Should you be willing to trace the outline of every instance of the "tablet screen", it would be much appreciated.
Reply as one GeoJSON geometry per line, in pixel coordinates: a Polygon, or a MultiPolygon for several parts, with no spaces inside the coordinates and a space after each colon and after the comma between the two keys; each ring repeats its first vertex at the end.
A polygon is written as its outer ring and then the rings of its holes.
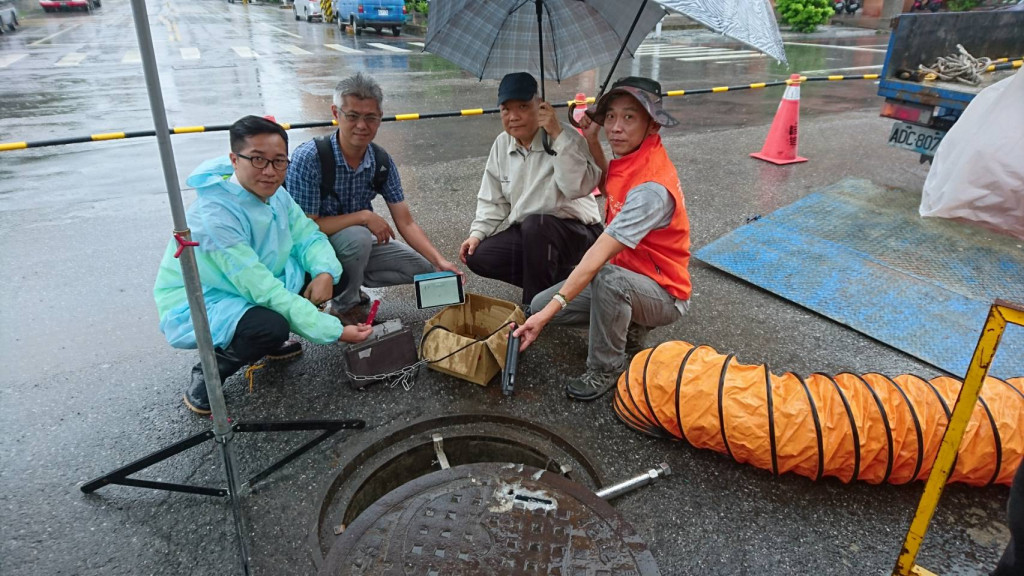
{"type": "Polygon", "coordinates": [[[419,308],[427,308],[457,304],[463,302],[459,276],[452,275],[444,277],[430,279],[417,282],[419,308]]]}

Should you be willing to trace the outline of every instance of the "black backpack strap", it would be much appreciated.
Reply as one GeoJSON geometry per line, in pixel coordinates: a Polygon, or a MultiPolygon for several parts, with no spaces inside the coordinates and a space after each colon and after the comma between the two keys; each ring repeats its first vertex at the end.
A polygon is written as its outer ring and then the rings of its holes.
{"type": "Polygon", "coordinates": [[[337,163],[332,149],[331,138],[335,138],[336,132],[329,135],[316,137],[314,140],[320,162],[321,170],[321,180],[320,184],[321,202],[333,193],[336,177],[336,169],[337,163]]]}
{"type": "Polygon", "coordinates": [[[391,168],[391,159],[388,153],[382,147],[375,143],[371,142],[375,158],[375,171],[371,181],[371,188],[377,194],[381,194],[388,179],[391,168]]]}

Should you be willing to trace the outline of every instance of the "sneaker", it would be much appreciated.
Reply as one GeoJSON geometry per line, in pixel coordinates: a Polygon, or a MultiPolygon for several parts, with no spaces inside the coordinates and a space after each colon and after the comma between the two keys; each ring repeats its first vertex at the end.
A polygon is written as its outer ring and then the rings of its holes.
{"type": "Polygon", "coordinates": [[[270,360],[282,360],[298,356],[303,352],[301,342],[295,339],[290,339],[283,342],[279,348],[270,353],[266,354],[266,358],[270,360]]]}
{"type": "Polygon", "coordinates": [[[190,383],[183,395],[183,400],[186,407],[197,414],[203,415],[207,415],[211,413],[211,409],[201,364],[198,364],[193,367],[190,379],[190,383]]]}
{"type": "Polygon", "coordinates": [[[645,340],[650,329],[644,326],[630,322],[626,335],[625,353],[627,358],[631,358],[641,351],[646,349],[645,340]]]}
{"type": "Polygon", "coordinates": [[[589,369],[583,375],[577,378],[570,379],[566,387],[566,392],[569,397],[576,400],[585,401],[591,401],[599,398],[615,386],[619,378],[620,372],[601,372],[589,369]]]}
{"type": "MultiPolygon", "coordinates": [[[[357,305],[352,307],[347,310],[340,312],[336,312],[333,304],[328,312],[339,319],[343,326],[353,326],[361,323],[365,323],[368,315],[368,310],[365,306],[357,305]]],[[[373,325],[380,324],[382,321],[379,317],[374,319],[373,325]]]]}

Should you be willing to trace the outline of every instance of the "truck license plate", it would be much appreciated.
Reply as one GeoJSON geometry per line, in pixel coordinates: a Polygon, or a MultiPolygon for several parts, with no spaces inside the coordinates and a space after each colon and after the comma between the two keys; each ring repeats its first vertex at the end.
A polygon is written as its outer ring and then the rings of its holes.
{"type": "Polygon", "coordinates": [[[926,128],[903,122],[894,122],[888,141],[890,146],[911,150],[927,156],[933,156],[944,136],[945,132],[937,130],[926,128]]]}
{"type": "Polygon", "coordinates": [[[379,16],[386,16],[389,14],[389,10],[385,8],[382,8],[377,11],[379,16]]]}

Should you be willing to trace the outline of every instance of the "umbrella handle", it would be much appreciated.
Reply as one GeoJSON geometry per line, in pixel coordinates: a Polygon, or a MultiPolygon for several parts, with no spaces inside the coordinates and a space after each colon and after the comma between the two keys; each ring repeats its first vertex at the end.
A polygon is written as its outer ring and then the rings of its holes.
{"type": "MultiPolygon", "coordinates": [[[[574,111],[576,107],[576,102],[572,102],[568,104],[568,122],[575,128],[582,130],[582,126],[577,122],[574,116],[574,111]]],[[[584,113],[592,120],[594,119],[593,111],[587,109],[584,113]]]]}
{"type": "Polygon", "coordinates": [[[574,115],[574,111],[576,107],[575,101],[568,104],[568,121],[574,128],[581,129],[581,127],[575,119],[574,115]]]}
{"type": "Polygon", "coordinates": [[[547,132],[542,129],[542,144],[545,151],[548,155],[552,156],[556,156],[557,152],[552,149],[551,146],[549,136],[547,132]]]}

